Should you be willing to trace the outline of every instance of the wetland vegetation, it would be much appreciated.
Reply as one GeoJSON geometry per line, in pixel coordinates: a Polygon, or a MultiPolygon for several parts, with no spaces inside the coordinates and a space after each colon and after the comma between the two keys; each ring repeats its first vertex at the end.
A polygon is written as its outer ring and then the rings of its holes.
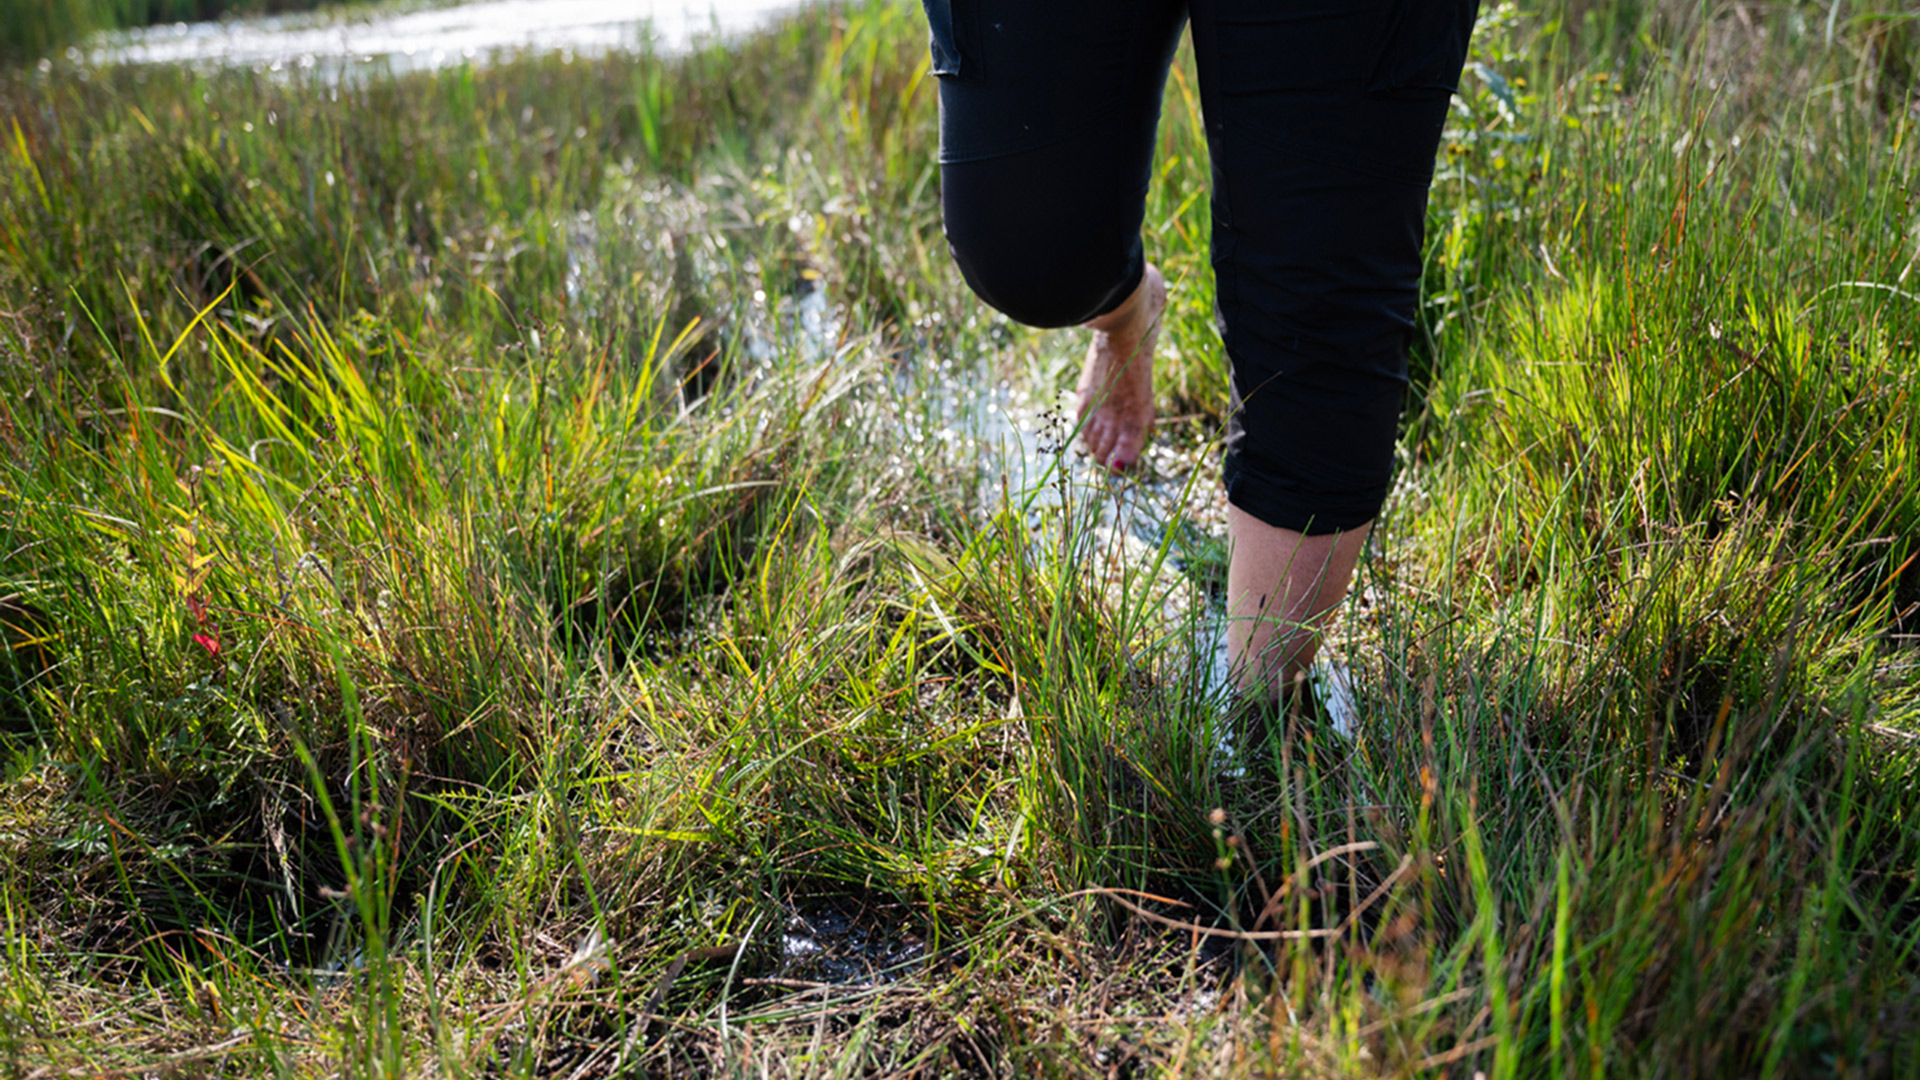
{"type": "Polygon", "coordinates": [[[935,106],[917,7],[876,1],[801,12],[750,37],[675,54],[531,55],[402,76],[23,64],[0,74],[0,1054],[10,1075],[300,1076],[915,1075],[1913,1075],[1920,1071],[1920,483],[1919,26],[1888,3],[1485,2],[1428,212],[1428,266],[1397,485],[1336,635],[1360,724],[1350,740],[1299,714],[1282,740],[1226,758],[1211,635],[1223,560],[1212,510],[1226,386],[1207,273],[1207,166],[1189,57],[1169,82],[1147,241],[1173,289],[1157,382],[1164,421],[1139,479],[1090,476],[1046,411],[1073,378],[1081,339],[1015,327],[978,305],[949,264],[939,230],[935,106]],[[1012,429],[1045,436],[1016,469],[999,456],[1012,429]],[[1114,524],[1129,499],[1149,524],[1114,524]]]}

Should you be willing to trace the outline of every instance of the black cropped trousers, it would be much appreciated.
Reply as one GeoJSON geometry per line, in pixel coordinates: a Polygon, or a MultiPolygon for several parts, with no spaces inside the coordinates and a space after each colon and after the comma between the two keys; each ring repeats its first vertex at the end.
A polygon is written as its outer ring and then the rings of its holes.
{"type": "Polygon", "coordinates": [[[1220,325],[1232,371],[1233,397],[1224,471],[1230,502],[1270,525],[1317,535],[1357,527],[1375,518],[1387,494],[1419,282],[1426,201],[1443,122],[1462,67],[1479,0],[924,0],[939,87],[943,218],[952,255],[978,296],[1018,321],[1044,327],[1076,325],[1115,308],[1133,292],[1144,270],[1141,230],[1164,81],[1182,29],[1190,20],[1212,169],[1212,260],[1220,325]]]}

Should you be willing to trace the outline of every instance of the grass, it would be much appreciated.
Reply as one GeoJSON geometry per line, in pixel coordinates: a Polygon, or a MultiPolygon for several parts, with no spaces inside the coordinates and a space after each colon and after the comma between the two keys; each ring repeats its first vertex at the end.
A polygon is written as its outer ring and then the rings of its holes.
{"type": "Polygon", "coordinates": [[[540,58],[331,84],[243,71],[35,68],[0,74],[0,620],[0,1057],[14,1074],[598,1076],[618,1073],[1026,1075],[1913,1075],[1920,1067],[1915,739],[1920,737],[1920,438],[1913,22],[1896,8],[1666,3],[1490,5],[1442,149],[1400,480],[1334,644],[1351,666],[1363,728],[1348,744],[1302,716],[1246,775],[1220,769],[1206,624],[1221,555],[1203,504],[1226,393],[1206,271],[1206,162],[1188,60],[1170,84],[1147,241],[1174,285],[1160,386],[1167,444],[1201,466],[1128,495],[1154,504],[1155,543],[1094,527],[1116,495],[1043,453],[1037,479],[987,467],[994,402],[1069,385],[1078,340],[1009,326],[966,295],[939,238],[933,96],[918,13],[889,3],[797,16],[747,41],[671,57],[540,58]]]}

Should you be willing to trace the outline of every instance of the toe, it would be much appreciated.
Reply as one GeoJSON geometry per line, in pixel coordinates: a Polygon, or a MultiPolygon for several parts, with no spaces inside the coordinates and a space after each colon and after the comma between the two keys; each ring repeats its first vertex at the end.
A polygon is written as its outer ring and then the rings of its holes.
{"type": "Polygon", "coordinates": [[[1133,466],[1139,457],[1143,448],[1144,440],[1143,434],[1137,427],[1130,427],[1114,440],[1109,453],[1110,466],[1116,471],[1125,471],[1133,466]]]}
{"type": "Polygon", "coordinates": [[[1110,426],[1103,417],[1096,415],[1088,424],[1085,432],[1084,441],[1090,457],[1103,463],[1108,461],[1114,449],[1114,441],[1110,426]]]}

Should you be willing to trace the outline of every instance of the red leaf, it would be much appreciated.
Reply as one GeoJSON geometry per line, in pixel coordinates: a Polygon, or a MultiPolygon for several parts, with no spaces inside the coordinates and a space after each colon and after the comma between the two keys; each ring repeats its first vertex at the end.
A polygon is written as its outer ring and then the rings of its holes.
{"type": "Polygon", "coordinates": [[[197,594],[189,594],[186,598],[186,603],[198,624],[205,625],[207,621],[207,610],[204,601],[199,598],[197,594]]]}
{"type": "Polygon", "coordinates": [[[212,655],[218,656],[221,651],[221,645],[217,637],[197,632],[192,635],[193,641],[205,649],[212,655]]]}

